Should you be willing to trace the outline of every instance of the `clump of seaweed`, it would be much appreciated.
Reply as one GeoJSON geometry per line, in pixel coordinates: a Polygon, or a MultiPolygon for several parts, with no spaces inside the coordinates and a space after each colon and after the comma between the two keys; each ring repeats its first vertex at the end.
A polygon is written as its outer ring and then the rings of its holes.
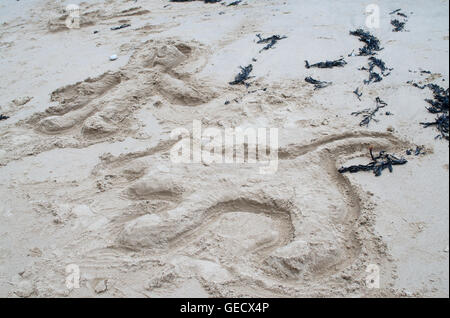
{"type": "Polygon", "coordinates": [[[395,14],[401,11],[403,9],[397,9],[389,13],[391,15],[395,14]]]}
{"type": "Polygon", "coordinates": [[[234,81],[233,81],[228,84],[233,85],[243,84],[246,85],[248,87],[251,85],[246,82],[246,81],[251,78],[250,75],[253,69],[253,65],[251,64],[243,68],[241,65],[241,72],[235,77],[234,81]]]}
{"type": "Polygon", "coordinates": [[[261,52],[264,50],[268,50],[274,47],[275,44],[279,41],[287,38],[286,36],[274,35],[270,37],[266,38],[261,38],[263,37],[259,34],[257,34],[258,39],[260,39],[256,42],[259,44],[268,44],[259,52],[261,52]]]}
{"type": "Polygon", "coordinates": [[[359,88],[357,88],[352,92],[357,96],[358,100],[362,101],[361,100],[361,96],[362,98],[363,93],[359,91],[359,88]]]}
{"type": "Polygon", "coordinates": [[[359,49],[359,56],[366,56],[375,55],[377,51],[378,52],[384,49],[380,47],[380,41],[374,36],[368,32],[367,32],[362,29],[358,29],[355,31],[350,31],[350,35],[357,36],[361,42],[365,43],[365,46],[359,49]]]}
{"type": "Polygon", "coordinates": [[[403,31],[406,24],[406,22],[402,22],[397,19],[393,19],[392,21],[391,19],[391,25],[394,25],[393,32],[399,32],[403,31]]]}
{"type": "Polygon", "coordinates": [[[363,115],[363,119],[359,124],[361,127],[366,126],[364,127],[369,127],[370,122],[373,121],[378,122],[378,121],[375,117],[378,111],[383,108],[387,106],[387,103],[386,103],[378,97],[377,96],[376,101],[377,106],[373,109],[365,109],[361,111],[352,113],[350,114],[356,116],[363,115]]]}
{"type": "Polygon", "coordinates": [[[9,116],[6,116],[2,114],[0,114],[0,120],[5,120],[9,118],[9,116]]]}
{"type": "Polygon", "coordinates": [[[332,85],[332,82],[328,82],[316,80],[311,77],[304,78],[306,82],[314,85],[315,89],[316,90],[324,88],[329,86],[332,85]]]}
{"type": "Polygon", "coordinates": [[[374,83],[381,82],[383,78],[378,73],[374,72],[369,72],[369,78],[368,80],[364,80],[364,84],[368,85],[372,83],[374,83]]]}
{"type": "Polygon", "coordinates": [[[228,4],[227,6],[235,6],[241,3],[243,1],[241,0],[236,0],[238,1],[234,1],[228,4]]]}
{"type": "Polygon", "coordinates": [[[415,156],[424,155],[427,153],[424,151],[424,147],[422,146],[416,146],[416,148],[415,150],[411,149],[406,150],[406,154],[409,156],[410,156],[414,153],[415,156]]]}
{"type": "Polygon", "coordinates": [[[343,67],[348,63],[343,59],[345,58],[340,58],[340,59],[332,61],[320,62],[310,65],[308,61],[306,59],[305,63],[305,67],[308,69],[313,68],[328,68],[339,67],[343,67]]]}
{"type": "Polygon", "coordinates": [[[396,15],[399,17],[398,19],[394,18],[391,19],[391,24],[394,28],[393,27],[393,32],[399,32],[404,31],[405,26],[407,21],[408,16],[405,13],[401,12],[401,9],[398,9],[391,12],[390,15],[396,15]]]}
{"type": "Polygon", "coordinates": [[[426,103],[427,102],[432,106],[427,108],[429,112],[436,114],[436,113],[440,113],[449,112],[449,89],[445,89],[436,84],[431,84],[427,85],[427,87],[432,90],[433,94],[434,100],[430,99],[426,99],[426,103]]]}
{"type": "Polygon", "coordinates": [[[388,169],[392,174],[394,165],[405,165],[408,161],[403,158],[399,158],[391,154],[389,154],[384,151],[379,152],[378,156],[373,156],[373,149],[372,145],[369,149],[372,161],[365,165],[354,165],[347,167],[341,167],[338,171],[341,173],[347,173],[345,172],[356,173],[362,171],[372,171],[376,177],[381,176],[383,170],[388,169]]]}
{"type": "Polygon", "coordinates": [[[441,134],[435,137],[437,138],[449,140],[449,117],[448,113],[446,114],[442,114],[436,118],[437,119],[433,122],[421,122],[420,124],[425,128],[427,128],[431,126],[435,126],[440,133],[441,134]]]}
{"type": "Polygon", "coordinates": [[[363,82],[367,85],[374,82],[380,82],[383,78],[384,77],[389,76],[391,71],[394,69],[392,68],[387,68],[385,62],[380,59],[376,58],[373,56],[369,58],[369,68],[365,67],[360,68],[360,70],[365,70],[369,72],[369,79],[363,82]],[[375,67],[377,67],[381,72],[381,74],[374,71],[375,67]]]}
{"type": "Polygon", "coordinates": [[[434,122],[421,122],[420,124],[425,128],[432,127],[436,127],[440,134],[435,137],[437,138],[449,140],[449,88],[445,89],[436,84],[429,84],[421,86],[416,83],[407,82],[420,89],[429,88],[433,94],[433,99],[426,99],[425,101],[430,105],[426,108],[430,113],[434,114],[438,114],[434,122]]]}
{"type": "Polygon", "coordinates": [[[385,62],[380,59],[376,58],[372,56],[372,57],[369,58],[369,71],[373,71],[374,68],[377,67],[381,70],[383,76],[388,76],[393,69],[394,68],[388,68],[386,67],[385,62]]]}

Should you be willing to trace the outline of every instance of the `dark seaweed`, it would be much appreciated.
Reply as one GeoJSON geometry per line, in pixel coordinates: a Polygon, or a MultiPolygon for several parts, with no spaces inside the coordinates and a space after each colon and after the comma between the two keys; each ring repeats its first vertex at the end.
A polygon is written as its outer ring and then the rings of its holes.
{"type": "Polygon", "coordinates": [[[399,32],[404,31],[405,26],[407,21],[408,21],[408,17],[405,13],[401,12],[401,9],[398,9],[390,13],[390,15],[393,15],[395,14],[400,18],[396,19],[393,17],[391,19],[391,25],[394,27],[392,31],[395,32],[399,32]]]}
{"type": "Polygon", "coordinates": [[[369,72],[369,79],[364,81],[365,84],[368,85],[371,83],[376,83],[382,81],[382,77],[378,73],[374,72],[369,72]]]}
{"type": "Polygon", "coordinates": [[[391,19],[391,25],[394,25],[393,32],[399,32],[404,31],[404,28],[406,24],[405,22],[402,22],[397,19],[393,19],[392,21],[391,19]]]}
{"type": "Polygon", "coordinates": [[[239,0],[232,2],[227,5],[228,6],[235,6],[241,3],[242,1],[243,0],[239,0]]]}
{"type": "Polygon", "coordinates": [[[433,94],[434,100],[428,99],[426,99],[426,103],[427,102],[432,106],[427,108],[429,112],[434,114],[439,113],[449,112],[449,89],[445,89],[435,84],[431,84],[427,85],[427,87],[432,90],[433,94]]]}
{"type": "Polygon", "coordinates": [[[111,27],[111,30],[117,30],[129,27],[132,25],[129,24],[122,24],[122,25],[114,27],[111,27]]]}
{"type": "Polygon", "coordinates": [[[392,174],[394,165],[405,165],[408,161],[403,158],[398,158],[394,155],[388,154],[384,151],[379,152],[379,155],[375,157],[372,152],[372,148],[370,148],[370,155],[372,160],[369,164],[363,165],[355,165],[347,167],[343,167],[338,170],[341,173],[347,173],[345,172],[356,173],[362,171],[373,171],[374,175],[378,177],[382,175],[382,170],[388,169],[392,174]]]}
{"type": "Polygon", "coordinates": [[[428,88],[432,91],[433,95],[433,99],[426,99],[425,101],[430,105],[426,108],[430,113],[435,114],[439,114],[434,122],[421,122],[420,124],[425,128],[433,126],[437,128],[440,133],[436,138],[444,139],[449,140],[449,88],[445,89],[435,84],[429,84],[421,86],[416,83],[412,83],[411,81],[407,83],[409,83],[415,87],[422,89],[428,88]]]}
{"type": "Polygon", "coordinates": [[[384,62],[380,59],[374,57],[370,57],[369,60],[369,71],[373,71],[374,68],[377,67],[382,71],[382,75],[384,76],[388,76],[393,69],[394,68],[387,68],[384,62]]]}
{"type": "Polygon", "coordinates": [[[360,94],[359,89],[360,88],[356,88],[353,92],[361,102],[361,96],[363,95],[362,92],[360,94]]]}
{"type": "Polygon", "coordinates": [[[436,127],[440,133],[440,135],[436,136],[436,140],[438,138],[442,139],[443,138],[447,140],[449,140],[449,117],[448,113],[446,114],[442,114],[436,118],[437,119],[433,122],[425,122],[419,123],[425,128],[427,128],[431,126],[436,126],[436,127]]]}
{"type": "Polygon", "coordinates": [[[252,77],[249,76],[253,69],[253,65],[251,64],[246,67],[239,67],[241,68],[241,72],[234,78],[236,79],[228,84],[233,85],[243,84],[247,86],[247,87],[251,85],[245,82],[252,77]]]}
{"type": "Polygon", "coordinates": [[[406,150],[406,154],[409,156],[413,154],[413,151],[415,156],[424,155],[427,153],[424,151],[424,147],[416,146],[416,149],[415,150],[411,149],[406,150]]]}
{"type": "Polygon", "coordinates": [[[374,118],[379,110],[387,106],[387,104],[378,97],[377,96],[376,101],[377,106],[373,109],[365,109],[361,111],[352,113],[350,114],[356,116],[363,115],[363,120],[358,124],[362,127],[364,126],[368,127],[371,121],[379,122],[376,118],[374,118]]]}
{"type": "Polygon", "coordinates": [[[333,84],[331,83],[333,82],[328,82],[316,80],[311,77],[306,77],[305,80],[306,82],[314,85],[316,90],[327,87],[333,84]]]}
{"type": "Polygon", "coordinates": [[[342,58],[337,60],[332,61],[320,62],[310,65],[308,61],[305,61],[305,66],[307,69],[312,68],[328,68],[339,67],[343,67],[348,63],[342,58]]]}
{"type": "Polygon", "coordinates": [[[0,120],[5,120],[9,118],[9,116],[6,116],[2,114],[0,114],[0,120]]]}
{"type": "Polygon", "coordinates": [[[355,31],[350,31],[350,35],[357,36],[361,42],[365,43],[364,47],[359,49],[359,56],[367,56],[374,55],[379,51],[383,50],[384,49],[380,47],[380,41],[374,36],[367,32],[362,29],[358,29],[355,31]]]}
{"type": "Polygon", "coordinates": [[[401,9],[397,9],[393,11],[388,14],[392,15],[401,11],[401,9]]]}
{"type": "Polygon", "coordinates": [[[275,44],[279,41],[287,38],[286,36],[274,35],[270,37],[266,38],[262,38],[260,34],[257,34],[258,39],[260,39],[256,42],[259,44],[268,44],[259,52],[261,52],[264,50],[268,50],[274,47],[275,44]]]}
{"type": "Polygon", "coordinates": [[[384,77],[389,76],[391,71],[394,69],[392,68],[387,68],[385,64],[381,59],[376,58],[372,56],[372,57],[369,58],[369,68],[363,67],[359,70],[365,70],[369,71],[369,79],[364,81],[364,83],[368,85],[369,84],[373,82],[380,82],[383,78],[384,77]],[[374,73],[375,66],[376,67],[381,71],[381,76],[379,73],[375,72],[374,73]]]}

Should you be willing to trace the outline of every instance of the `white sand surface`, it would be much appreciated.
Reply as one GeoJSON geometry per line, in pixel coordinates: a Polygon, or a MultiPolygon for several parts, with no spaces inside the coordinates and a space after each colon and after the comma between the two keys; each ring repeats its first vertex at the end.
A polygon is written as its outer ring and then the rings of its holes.
{"type": "Polygon", "coordinates": [[[9,117],[0,124],[0,297],[449,297],[449,145],[446,139],[436,139],[437,129],[421,127],[420,122],[432,121],[436,116],[428,112],[426,98],[433,98],[431,91],[414,87],[406,82],[435,83],[447,89],[449,78],[449,2],[445,0],[377,1],[380,11],[380,28],[365,28],[367,2],[354,0],[333,1],[245,0],[235,7],[201,2],[172,3],[165,0],[50,1],[46,0],[2,0],[0,10],[0,113],[9,117]],[[252,164],[174,164],[169,153],[175,143],[170,136],[173,130],[182,127],[192,132],[194,121],[201,121],[203,128],[279,128],[279,164],[275,174],[263,175],[252,164]],[[363,27],[380,39],[383,50],[376,55],[393,71],[380,82],[365,85],[368,56],[347,56],[364,45],[348,32],[363,27]],[[405,157],[409,162],[377,177],[370,172],[339,174],[338,167],[369,162],[368,148],[371,144],[376,152],[384,150],[405,157]],[[360,127],[361,118],[350,113],[374,107],[377,96],[388,104],[367,127],[360,127]],[[77,4],[81,10],[81,28],[66,28],[66,5],[77,4]],[[242,66],[253,65],[251,87],[229,85],[242,66]],[[408,15],[405,32],[392,32],[390,12],[399,8],[408,15]],[[344,58],[348,65],[331,69],[305,68],[305,59],[312,63],[344,58]],[[287,36],[265,52],[256,34],[287,36]],[[80,269],[79,288],[67,288],[67,265],[80,269]],[[304,81],[307,75],[334,84],[319,90],[304,81]],[[370,288],[368,268],[380,271],[380,288],[370,288]],[[406,150],[423,145],[426,155],[406,155],[406,150]],[[360,101],[352,92],[358,87],[364,92],[360,101]],[[127,23],[132,26],[113,31],[109,28],[127,23]]]}

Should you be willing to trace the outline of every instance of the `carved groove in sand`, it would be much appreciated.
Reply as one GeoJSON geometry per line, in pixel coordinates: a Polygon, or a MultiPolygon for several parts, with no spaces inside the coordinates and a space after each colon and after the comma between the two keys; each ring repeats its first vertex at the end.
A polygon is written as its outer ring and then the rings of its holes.
{"type": "Polygon", "coordinates": [[[28,122],[34,126],[37,131],[47,134],[59,134],[68,133],[89,138],[98,138],[129,130],[132,114],[148,102],[151,97],[162,96],[169,104],[187,106],[195,106],[206,103],[217,95],[210,88],[202,87],[193,76],[204,67],[206,61],[202,56],[205,50],[201,45],[194,43],[188,44],[177,41],[156,41],[150,40],[141,46],[131,58],[128,64],[116,72],[109,72],[95,78],[90,78],[84,81],[58,89],[52,93],[51,100],[58,106],[49,107],[45,112],[33,116],[28,122]]]}
{"type": "MultiPolygon", "coordinates": [[[[124,193],[125,199],[144,204],[134,206],[141,208],[151,202],[166,202],[163,208],[136,216],[119,222],[117,234],[118,246],[168,258],[170,264],[176,264],[181,256],[196,259],[214,259],[229,275],[229,282],[242,274],[235,272],[236,265],[254,272],[253,280],[272,279],[288,286],[306,277],[321,280],[349,268],[358,261],[363,262],[368,254],[381,256],[380,245],[372,243],[377,237],[358,222],[363,212],[357,190],[336,170],[337,161],[355,154],[364,153],[369,145],[388,150],[399,150],[403,143],[390,134],[369,132],[342,134],[324,138],[306,145],[290,145],[280,150],[280,172],[261,183],[250,183],[238,172],[232,177],[229,186],[220,183],[221,168],[213,168],[210,177],[191,188],[189,181],[183,182],[183,169],[172,168],[170,175],[160,174],[151,177],[142,173],[124,193]],[[290,169],[301,170],[305,180],[318,180],[310,184],[295,184],[302,181],[297,178],[291,180],[288,173],[290,169]],[[218,193],[214,190],[217,184],[221,184],[222,191],[218,193]],[[363,239],[362,232],[370,236],[363,239]]],[[[149,154],[138,156],[131,154],[132,162],[123,156],[120,161],[112,161],[103,168],[110,173],[115,171],[128,179],[123,173],[136,165],[136,159],[145,159],[149,154]],[[126,164],[125,169],[119,162],[126,164]]],[[[144,170],[142,163],[137,166],[144,170]]]]}
{"type": "MultiPolygon", "coordinates": [[[[118,22],[128,22],[128,20],[122,20],[135,16],[146,15],[150,13],[150,11],[137,7],[121,10],[120,12],[108,14],[105,10],[97,9],[90,10],[90,6],[85,7],[86,5],[84,2],[79,19],[79,24],[80,28],[96,25],[99,21],[100,22],[116,19],[123,19],[118,22]]],[[[50,19],[47,24],[48,31],[53,33],[56,32],[70,31],[66,24],[66,21],[69,17],[69,13],[65,10],[60,16],[50,19]]]]}

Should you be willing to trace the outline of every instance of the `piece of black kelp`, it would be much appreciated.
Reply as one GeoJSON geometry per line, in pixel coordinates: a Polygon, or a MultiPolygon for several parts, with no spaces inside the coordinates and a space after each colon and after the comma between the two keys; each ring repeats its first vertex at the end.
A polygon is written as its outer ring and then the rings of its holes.
{"type": "Polygon", "coordinates": [[[259,44],[268,44],[259,52],[261,52],[264,50],[268,50],[274,47],[275,44],[279,41],[287,38],[286,36],[274,35],[270,37],[266,38],[262,38],[260,34],[257,34],[258,39],[260,39],[256,42],[259,44]]]}
{"type": "Polygon", "coordinates": [[[371,146],[370,150],[370,154],[372,161],[365,165],[355,165],[347,167],[343,167],[338,170],[341,173],[347,173],[345,172],[356,173],[362,171],[373,171],[374,175],[378,177],[382,175],[382,170],[388,169],[392,174],[394,165],[405,165],[408,161],[403,158],[399,158],[391,154],[389,154],[384,151],[379,152],[379,155],[375,157],[372,151],[373,151],[371,146]]]}
{"type": "Polygon", "coordinates": [[[340,59],[332,61],[320,62],[310,65],[308,61],[306,59],[305,64],[305,66],[307,69],[312,68],[328,68],[339,67],[343,67],[348,63],[343,59],[345,58],[340,58],[340,59]]]}
{"type": "Polygon", "coordinates": [[[239,0],[232,2],[227,5],[228,6],[235,6],[241,3],[242,1],[243,0],[239,0]]]}
{"type": "Polygon", "coordinates": [[[368,85],[371,83],[376,83],[382,81],[382,77],[378,73],[374,72],[369,72],[369,79],[364,81],[365,84],[368,85]]]}
{"type": "Polygon", "coordinates": [[[353,92],[357,97],[361,102],[361,98],[363,94],[359,92],[359,88],[356,88],[353,92]]]}
{"type": "Polygon", "coordinates": [[[394,69],[392,68],[387,68],[384,62],[380,59],[376,58],[372,56],[372,57],[369,58],[369,68],[363,67],[359,69],[362,70],[367,70],[369,73],[369,79],[364,81],[364,83],[368,85],[369,84],[375,82],[379,82],[382,80],[382,76],[385,77],[390,75],[390,72],[394,69]],[[375,66],[376,67],[381,71],[381,76],[379,73],[375,72],[374,73],[375,66]]]}
{"type": "Polygon", "coordinates": [[[9,116],[6,116],[2,114],[0,114],[0,120],[5,120],[9,118],[9,116]]]}
{"type": "Polygon", "coordinates": [[[421,154],[425,154],[424,150],[423,152],[424,148],[422,147],[417,146],[415,152],[415,156],[417,156],[421,154]]]}
{"type": "Polygon", "coordinates": [[[440,134],[436,138],[444,139],[449,140],[449,88],[445,89],[436,84],[419,85],[410,81],[408,83],[420,89],[428,88],[432,91],[433,95],[433,99],[424,99],[430,106],[426,107],[427,111],[433,114],[438,114],[438,115],[434,122],[421,122],[420,124],[425,128],[432,127],[430,126],[436,127],[440,134]]]}
{"type": "Polygon", "coordinates": [[[401,9],[397,9],[389,13],[389,15],[392,15],[401,11],[401,9]]]}
{"type": "Polygon", "coordinates": [[[315,89],[316,90],[324,88],[329,86],[332,85],[332,82],[328,82],[316,80],[311,77],[304,78],[306,82],[314,85],[315,89]]]}
{"type": "Polygon", "coordinates": [[[406,22],[402,22],[397,19],[393,19],[392,21],[391,19],[391,25],[394,25],[393,32],[399,32],[403,31],[406,24],[406,22]]]}
{"type": "Polygon", "coordinates": [[[415,156],[424,155],[427,153],[424,151],[424,147],[416,146],[416,148],[415,150],[411,149],[406,150],[406,154],[409,156],[410,156],[414,153],[415,156]]]}
{"type": "Polygon", "coordinates": [[[129,24],[122,24],[122,25],[114,27],[111,27],[111,30],[117,30],[129,27],[132,25],[129,24]]]}
{"type": "Polygon", "coordinates": [[[393,15],[395,14],[402,17],[406,18],[408,17],[405,13],[401,12],[402,10],[403,9],[398,9],[396,10],[395,10],[389,13],[389,15],[393,15]]]}
{"type": "Polygon", "coordinates": [[[361,42],[365,43],[364,47],[359,49],[359,56],[365,56],[374,55],[379,51],[383,50],[384,49],[380,47],[380,41],[374,36],[367,32],[362,29],[358,29],[355,31],[350,31],[350,35],[357,36],[361,42]]]}
{"type": "Polygon", "coordinates": [[[398,18],[397,19],[393,17],[391,19],[391,25],[394,27],[392,31],[395,32],[399,32],[404,31],[405,26],[407,21],[408,21],[408,17],[405,13],[401,12],[401,8],[390,13],[392,15],[396,14],[398,18]]]}
{"type": "Polygon", "coordinates": [[[407,81],[407,84],[409,84],[415,87],[423,90],[424,89],[428,87],[428,85],[419,85],[419,84],[412,81],[407,81]]]}
{"type": "Polygon", "coordinates": [[[381,70],[383,76],[388,76],[393,69],[394,68],[387,68],[384,62],[380,59],[376,58],[372,56],[372,57],[369,58],[369,71],[373,71],[374,68],[377,67],[381,70]]]}
{"type": "Polygon", "coordinates": [[[369,127],[370,122],[373,121],[377,122],[379,121],[375,118],[374,118],[379,110],[387,106],[387,104],[378,97],[376,99],[376,107],[373,109],[365,109],[361,111],[351,113],[351,115],[356,116],[363,115],[363,120],[358,124],[362,127],[364,126],[369,127]]]}
{"type": "Polygon", "coordinates": [[[449,88],[445,89],[436,84],[428,84],[427,86],[433,93],[433,100],[429,99],[424,100],[427,102],[432,106],[427,108],[429,112],[434,114],[439,113],[449,112],[449,88]]]}
{"type": "Polygon", "coordinates": [[[427,128],[431,126],[435,126],[441,134],[435,137],[436,138],[449,140],[449,117],[448,113],[446,114],[442,114],[436,118],[437,119],[433,122],[421,122],[420,124],[425,128],[427,128]]]}
{"type": "Polygon", "coordinates": [[[230,85],[234,85],[243,84],[247,86],[247,87],[251,85],[245,82],[252,77],[249,76],[253,69],[253,65],[251,64],[246,67],[239,67],[241,68],[241,72],[237,75],[236,74],[235,80],[229,83],[230,85]]]}

